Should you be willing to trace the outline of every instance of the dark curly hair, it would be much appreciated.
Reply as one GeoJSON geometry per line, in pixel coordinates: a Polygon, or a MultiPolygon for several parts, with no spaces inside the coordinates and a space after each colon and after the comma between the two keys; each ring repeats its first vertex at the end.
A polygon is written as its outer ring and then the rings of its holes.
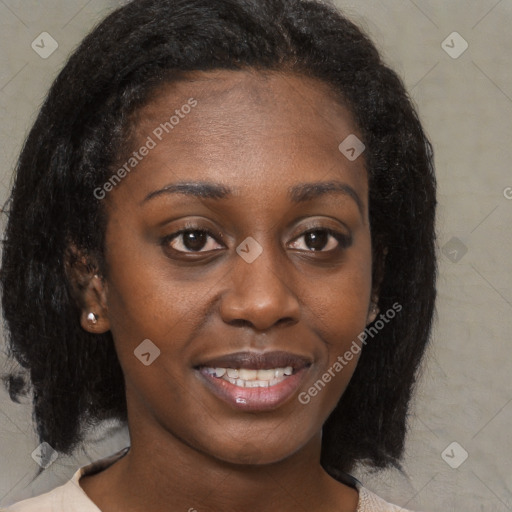
{"type": "MultiPolygon", "coordinates": [[[[406,432],[408,406],[422,356],[429,340],[434,312],[436,267],[435,221],[436,191],[432,149],[401,79],[383,62],[375,46],[360,29],[329,4],[313,0],[135,0],[109,15],[83,40],[53,84],[21,152],[12,192],[6,206],[8,217],[1,267],[2,303],[8,334],[9,353],[29,372],[38,436],[59,451],[69,453],[83,440],[88,426],[108,418],[127,421],[123,376],[110,332],[95,335],[80,328],[80,305],[73,296],[65,268],[66,255],[71,244],[98,259],[100,272],[105,274],[104,237],[107,219],[103,204],[92,192],[112,175],[140,107],[148,103],[158,86],[181,79],[187,71],[222,69],[291,72],[318,79],[329,86],[339,101],[350,108],[366,144],[365,158],[369,183],[369,209],[374,260],[373,279],[380,283],[379,308],[384,312],[398,302],[403,309],[372,338],[365,348],[346,391],[324,425],[321,460],[324,469],[333,473],[351,470],[358,461],[377,467],[399,466],[406,432]]],[[[21,390],[19,380],[12,376],[11,397],[21,390]]]]}

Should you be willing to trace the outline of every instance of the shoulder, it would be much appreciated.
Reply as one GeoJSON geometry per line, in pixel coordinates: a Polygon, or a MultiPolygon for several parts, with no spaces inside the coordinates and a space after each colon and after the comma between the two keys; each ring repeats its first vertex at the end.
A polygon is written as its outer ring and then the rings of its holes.
{"type": "Polygon", "coordinates": [[[107,468],[112,464],[124,456],[128,452],[129,446],[110,456],[78,469],[71,479],[64,484],[44,494],[18,502],[6,508],[0,508],[0,512],[101,512],[99,508],[89,498],[79,484],[80,478],[87,474],[93,474],[107,468]]]}
{"type": "Polygon", "coordinates": [[[72,479],[63,485],[56,488],[51,491],[41,495],[21,501],[5,509],[0,509],[4,512],[99,512],[99,510],[86,496],[72,479]]]}
{"type": "Polygon", "coordinates": [[[359,492],[359,504],[356,512],[413,512],[399,506],[388,503],[381,498],[364,487],[358,482],[357,484],[357,488],[359,492]]]}

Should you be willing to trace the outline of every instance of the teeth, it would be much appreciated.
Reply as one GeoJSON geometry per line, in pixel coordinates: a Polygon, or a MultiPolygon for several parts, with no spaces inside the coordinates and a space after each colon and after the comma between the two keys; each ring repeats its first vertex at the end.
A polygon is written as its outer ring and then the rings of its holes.
{"type": "Polygon", "coordinates": [[[293,368],[289,366],[284,368],[266,369],[259,369],[259,370],[243,368],[239,369],[227,368],[205,368],[207,373],[223,379],[239,387],[253,388],[262,387],[264,388],[275,385],[283,381],[284,379],[293,374],[293,368]]]}
{"type": "Polygon", "coordinates": [[[257,373],[258,373],[258,379],[261,380],[270,380],[275,377],[275,370],[272,369],[268,370],[264,370],[260,369],[257,373]]]}
{"type": "Polygon", "coordinates": [[[269,385],[269,381],[255,380],[251,380],[253,381],[243,381],[243,385],[239,387],[243,387],[254,388],[263,387],[268,387],[269,385]]]}
{"type": "Polygon", "coordinates": [[[256,379],[260,377],[258,375],[259,371],[258,370],[248,369],[240,369],[239,368],[238,373],[239,378],[248,381],[256,380],[256,379]]]}

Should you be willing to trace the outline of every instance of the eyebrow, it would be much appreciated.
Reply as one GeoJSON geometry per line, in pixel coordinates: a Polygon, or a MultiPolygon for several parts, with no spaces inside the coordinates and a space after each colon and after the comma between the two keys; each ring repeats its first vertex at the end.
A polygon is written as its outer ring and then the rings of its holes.
{"type": "MultiPolygon", "coordinates": [[[[344,195],[352,198],[357,205],[362,217],[364,217],[364,209],[362,201],[356,191],[348,184],[338,181],[321,181],[317,182],[300,183],[289,188],[288,195],[292,202],[297,203],[308,201],[314,199],[323,195],[335,193],[344,195]]],[[[173,194],[182,194],[203,199],[213,199],[217,200],[227,198],[233,194],[232,188],[219,183],[205,182],[180,182],[178,183],[170,184],[158,190],[152,192],[145,197],[142,204],[162,195],[173,194]]]]}

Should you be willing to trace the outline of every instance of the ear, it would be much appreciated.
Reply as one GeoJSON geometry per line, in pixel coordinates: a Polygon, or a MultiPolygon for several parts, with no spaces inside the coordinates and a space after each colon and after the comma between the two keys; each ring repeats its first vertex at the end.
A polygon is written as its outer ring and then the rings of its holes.
{"type": "Polygon", "coordinates": [[[366,325],[370,324],[376,319],[378,314],[380,310],[377,304],[378,304],[378,298],[373,295],[368,309],[368,311],[366,325]]]}
{"type": "Polygon", "coordinates": [[[380,287],[384,276],[385,262],[386,256],[389,248],[385,247],[382,250],[378,251],[376,257],[374,252],[374,260],[375,264],[373,269],[372,280],[372,286],[371,301],[369,305],[366,326],[373,322],[377,317],[380,311],[378,304],[379,300],[380,287]]]}
{"type": "Polygon", "coordinates": [[[66,252],[65,261],[65,271],[71,288],[71,292],[77,303],[81,311],[80,316],[80,323],[83,329],[94,334],[99,334],[104,333],[110,330],[110,324],[108,316],[107,291],[107,286],[105,281],[99,274],[97,262],[94,258],[77,249],[75,245],[71,244],[66,252]]]}

